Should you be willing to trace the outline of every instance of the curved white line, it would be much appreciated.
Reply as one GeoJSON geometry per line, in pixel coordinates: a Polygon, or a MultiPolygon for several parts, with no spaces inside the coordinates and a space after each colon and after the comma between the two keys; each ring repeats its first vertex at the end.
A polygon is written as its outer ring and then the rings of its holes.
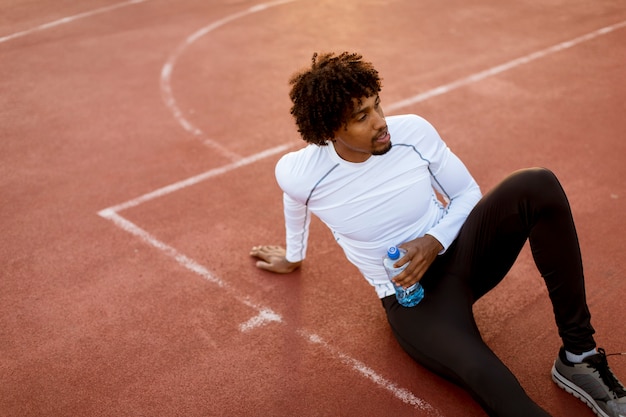
{"type": "Polygon", "coordinates": [[[205,144],[214,148],[222,153],[234,161],[241,159],[241,156],[220,145],[219,143],[206,137],[203,131],[188,120],[187,119],[178,105],[173,94],[171,84],[171,77],[176,62],[189,46],[199,39],[218,28],[233,21],[252,14],[266,10],[269,8],[299,0],[278,0],[274,2],[259,4],[241,12],[236,13],[216,21],[204,27],[187,37],[174,51],[167,60],[162,69],[160,83],[161,87],[162,97],[166,105],[171,111],[178,123],[188,132],[195,136],[202,138],[205,144]]]}

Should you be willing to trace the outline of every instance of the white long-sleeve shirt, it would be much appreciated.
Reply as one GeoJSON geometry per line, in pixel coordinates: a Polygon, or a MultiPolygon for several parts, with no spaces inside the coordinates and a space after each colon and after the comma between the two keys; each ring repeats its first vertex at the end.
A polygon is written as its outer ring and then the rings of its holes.
{"type": "Polygon", "coordinates": [[[330,228],[348,260],[356,266],[381,298],[395,293],[381,262],[387,248],[428,234],[436,238],[446,250],[454,240],[468,215],[481,196],[480,189],[462,162],[451,152],[430,123],[416,115],[386,117],[393,147],[387,154],[371,157],[360,163],[349,162],[338,156],[332,144],[325,146],[310,145],[298,151],[285,154],[276,165],[275,175],[283,193],[286,234],[287,260],[294,262],[304,260],[306,253],[311,214],[315,215],[330,228]],[[448,201],[445,205],[438,201],[434,188],[448,201]]]}

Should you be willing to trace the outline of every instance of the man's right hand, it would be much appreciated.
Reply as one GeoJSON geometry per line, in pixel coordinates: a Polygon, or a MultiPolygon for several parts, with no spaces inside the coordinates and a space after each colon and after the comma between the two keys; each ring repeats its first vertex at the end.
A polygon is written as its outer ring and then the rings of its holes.
{"type": "Polygon", "coordinates": [[[286,251],[282,246],[262,245],[253,247],[250,252],[250,255],[259,259],[256,263],[256,266],[261,269],[276,273],[280,273],[282,274],[289,273],[300,267],[302,262],[290,262],[285,258],[286,251]]]}

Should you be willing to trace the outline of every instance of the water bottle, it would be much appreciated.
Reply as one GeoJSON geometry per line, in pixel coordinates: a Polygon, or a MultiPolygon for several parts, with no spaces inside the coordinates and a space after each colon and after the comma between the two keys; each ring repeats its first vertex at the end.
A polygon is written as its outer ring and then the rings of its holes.
{"type": "MultiPolygon", "coordinates": [[[[424,290],[420,283],[418,282],[406,289],[401,286],[397,286],[392,280],[396,293],[396,298],[400,304],[406,307],[412,307],[418,304],[424,297],[424,290]]],[[[409,265],[407,263],[398,268],[394,268],[394,263],[407,252],[403,249],[393,246],[388,249],[387,254],[383,259],[383,264],[390,280],[404,270],[409,265]]]]}

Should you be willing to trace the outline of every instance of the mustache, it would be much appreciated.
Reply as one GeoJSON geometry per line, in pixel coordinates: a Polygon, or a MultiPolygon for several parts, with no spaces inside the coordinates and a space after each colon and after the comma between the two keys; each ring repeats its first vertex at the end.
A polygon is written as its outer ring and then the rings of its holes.
{"type": "Polygon", "coordinates": [[[379,130],[375,136],[373,137],[372,141],[375,141],[382,136],[387,134],[388,132],[388,128],[386,125],[383,129],[379,130]]]}

